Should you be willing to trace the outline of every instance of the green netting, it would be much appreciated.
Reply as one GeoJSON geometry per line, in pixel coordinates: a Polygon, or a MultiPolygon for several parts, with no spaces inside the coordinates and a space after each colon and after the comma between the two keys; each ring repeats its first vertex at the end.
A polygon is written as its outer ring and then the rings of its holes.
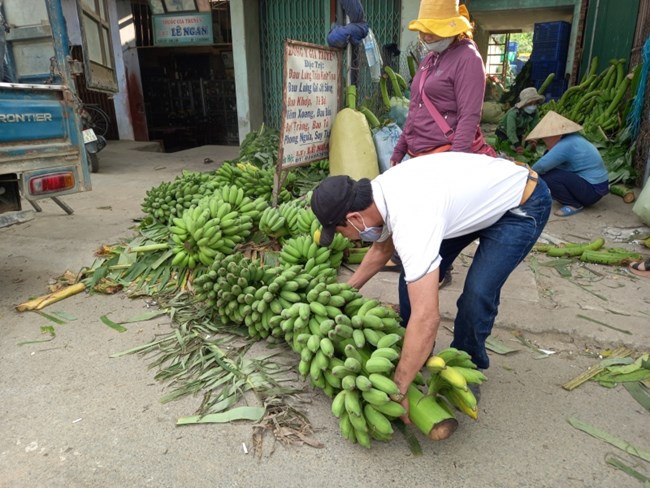
{"type": "MultiPolygon", "coordinates": [[[[267,125],[277,129],[281,126],[283,85],[283,52],[285,39],[292,39],[316,44],[325,45],[330,26],[330,0],[260,0],[260,36],[262,71],[264,119],[267,125]]],[[[363,0],[363,5],[367,22],[372,29],[380,46],[399,45],[401,0],[363,0]]],[[[362,47],[358,47],[357,82],[359,101],[366,99],[372,109],[378,109],[380,97],[377,83],[372,83],[362,47]]],[[[406,65],[406,53],[396,56],[390,54],[390,50],[382,49],[382,54],[385,63],[397,70],[403,72],[406,65]]],[[[347,78],[347,61],[344,55],[344,68],[343,79],[347,78]]],[[[351,65],[355,66],[354,57],[351,65]]]]}
{"type": "MultiPolygon", "coordinates": [[[[372,30],[379,46],[381,47],[383,62],[397,71],[402,71],[402,65],[406,66],[406,52],[396,56],[390,46],[394,44],[396,49],[399,45],[401,9],[401,0],[366,0],[362,2],[365,12],[365,16],[369,26],[372,30]]],[[[359,102],[365,100],[369,107],[376,113],[381,113],[381,99],[378,84],[372,82],[362,46],[358,50],[360,55],[357,84],[358,98],[359,102]]]]}
{"type": "Polygon", "coordinates": [[[280,129],[282,110],[283,82],[283,53],[285,40],[290,39],[322,45],[326,45],[326,39],[330,24],[329,19],[330,0],[261,0],[260,5],[260,36],[262,71],[264,118],[265,124],[276,129],[280,129]]]}

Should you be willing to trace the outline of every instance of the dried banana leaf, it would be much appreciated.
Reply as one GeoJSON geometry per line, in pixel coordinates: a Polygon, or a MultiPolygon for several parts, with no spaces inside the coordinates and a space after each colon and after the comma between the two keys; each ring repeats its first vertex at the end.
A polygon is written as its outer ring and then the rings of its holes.
{"type": "Polygon", "coordinates": [[[646,461],[650,462],[650,452],[636,447],[624,440],[614,436],[606,432],[600,430],[574,417],[569,417],[568,421],[573,427],[586,433],[596,438],[604,441],[630,454],[646,461]]]}

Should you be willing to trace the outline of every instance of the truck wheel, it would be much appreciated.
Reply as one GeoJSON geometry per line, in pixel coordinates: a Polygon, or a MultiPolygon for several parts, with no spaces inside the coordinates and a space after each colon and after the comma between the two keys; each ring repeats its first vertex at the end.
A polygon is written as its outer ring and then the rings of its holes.
{"type": "Polygon", "coordinates": [[[96,153],[87,153],[90,164],[90,168],[92,173],[97,173],[99,170],[99,161],[98,154],[96,153]]]}

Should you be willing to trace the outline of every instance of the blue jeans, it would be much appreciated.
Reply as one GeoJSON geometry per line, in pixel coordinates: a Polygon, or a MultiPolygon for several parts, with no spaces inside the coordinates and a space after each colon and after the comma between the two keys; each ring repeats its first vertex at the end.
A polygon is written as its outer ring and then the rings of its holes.
{"type": "Polygon", "coordinates": [[[545,182],[549,188],[553,198],[563,205],[568,205],[577,208],[590,206],[594,204],[608,193],[608,181],[597,185],[593,185],[574,173],[555,168],[540,176],[545,182]]]}
{"type": "MultiPolygon", "coordinates": [[[[508,277],[529,252],[542,232],[549,217],[552,201],[550,192],[544,181],[540,179],[534,191],[525,204],[507,212],[496,223],[485,229],[455,238],[443,240],[440,250],[442,261],[439,269],[441,281],[449,267],[461,251],[478,238],[479,244],[468,271],[463,291],[457,302],[458,311],[454,324],[454,338],[450,346],[469,352],[473,361],[479,368],[485,369],[489,367],[489,360],[485,346],[485,341],[490,334],[498,311],[501,289],[508,277]]],[[[407,287],[402,270],[398,286],[402,323],[406,325],[410,317],[411,310],[407,287]]]]}

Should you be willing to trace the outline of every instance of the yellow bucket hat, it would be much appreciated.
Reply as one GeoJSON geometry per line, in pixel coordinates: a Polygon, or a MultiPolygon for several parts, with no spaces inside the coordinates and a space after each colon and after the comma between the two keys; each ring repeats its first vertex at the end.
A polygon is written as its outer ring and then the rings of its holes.
{"type": "Polygon", "coordinates": [[[582,130],[582,126],[568,119],[553,111],[549,111],[528,135],[524,140],[544,139],[542,138],[550,137],[578,132],[582,130]]]}
{"type": "Polygon", "coordinates": [[[469,20],[469,13],[464,5],[459,6],[459,0],[422,0],[420,4],[419,14],[417,19],[410,22],[408,26],[409,30],[432,34],[442,37],[453,37],[459,34],[472,30],[472,26],[469,20]]]}

